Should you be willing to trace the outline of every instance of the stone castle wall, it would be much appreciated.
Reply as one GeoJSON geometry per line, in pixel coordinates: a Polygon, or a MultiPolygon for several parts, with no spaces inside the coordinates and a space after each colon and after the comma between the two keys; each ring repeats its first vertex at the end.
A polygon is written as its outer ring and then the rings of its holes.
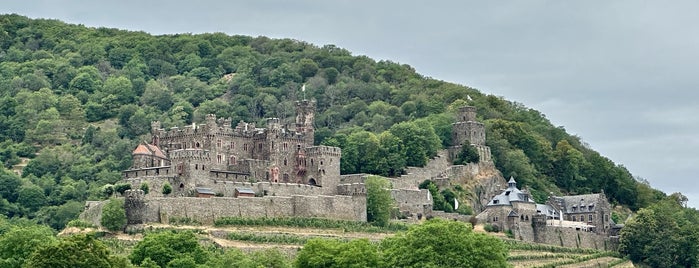
{"type": "Polygon", "coordinates": [[[391,189],[391,195],[394,200],[396,205],[402,213],[406,212],[410,215],[417,215],[419,214],[424,216],[432,214],[433,203],[431,193],[426,189],[391,189]]]}
{"type": "Polygon", "coordinates": [[[538,226],[532,227],[533,242],[566,247],[581,248],[589,248],[601,250],[615,250],[617,247],[617,243],[611,240],[609,237],[590,232],[561,227],[547,226],[538,226]]]}
{"type": "Polygon", "coordinates": [[[366,221],[366,196],[268,196],[264,197],[254,197],[232,198],[221,197],[213,198],[196,198],[192,197],[174,198],[146,198],[145,208],[141,209],[142,223],[169,223],[170,218],[187,218],[205,224],[213,224],[216,219],[223,217],[267,218],[286,217],[312,217],[327,218],[356,221],[366,221]]]}

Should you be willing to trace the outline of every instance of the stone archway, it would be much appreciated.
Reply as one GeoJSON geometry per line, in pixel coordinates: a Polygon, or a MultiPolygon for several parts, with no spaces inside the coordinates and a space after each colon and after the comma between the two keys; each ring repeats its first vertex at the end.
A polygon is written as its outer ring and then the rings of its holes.
{"type": "Polygon", "coordinates": [[[312,178],[308,181],[308,185],[317,186],[316,180],[313,178],[312,178]]]}

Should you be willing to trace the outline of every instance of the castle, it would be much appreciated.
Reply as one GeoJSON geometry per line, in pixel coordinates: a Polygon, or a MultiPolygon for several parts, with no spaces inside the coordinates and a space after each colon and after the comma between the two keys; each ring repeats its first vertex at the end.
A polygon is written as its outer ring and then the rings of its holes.
{"type": "MultiPolygon", "coordinates": [[[[296,102],[296,117],[293,126],[283,124],[279,118],[267,118],[265,128],[257,127],[254,123],[238,122],[234,128],[231,120],[208,115],[203,123],[165,130],[158,121],[151,124],[151,141],[139,144],[132,153],[133,163],[131,168],[123,171],[123,179],[135,189],[146,183],[151,190],[147,193],[140,190],[127,190],[124,195],[128,224],[166,223],[177,218],[209,224],[222,217],[315,217],[359,221],[367,221],[365,180],[368,174],[340,174],[341,148],[328,146],[314,146],[313,120],[315,111],[315,101],[304,100],[296,102]],[[171,186],[172,192],[164,191],[166,184],[171,186]]],[[[494,165],[489,148],[485,143],[485,124],[476,121],[476,107],[464,106],[459,109],[452,133],[452,147],[442,151],[424,167],[407,167],[404,175],[397,178],[388,178],[392,185],[391,194],[400,213],[416,220],[428,215],[464,220],[471,217],[433,210],[430,191],[416,187],[423,181],[431,180],[443,188],[464,181],[476,182],[471,200],[460,200],[469,203],[476,212],[483,211],[476,218],[481,222],[496,225],[503,230],[513,230],[519,239],[551,244],[602,248],[600,240],[610,227],[609,206],[603,194],[579,196],[551,197],[547,204],[536,204],[527,193],[519,190],[512,178],[507,189],[498,195],[500,184],[505,180],[494,165]],[[468,145],[476,147],[481,162],[464,165],[452,165],[451,161],[468,145]],[[567,229],[555,228],[553,220],[558,220],[558,226],[575,222],[577,239],[567,229]]],[[[98,224],[103,201],[88,201],[82,217],[98,224]]]]}
{"type": "Polygon", "coordinates": [[[282,124],[278,118],[267,118],[266,128],[259,128],[253,123],[239,122],[234,129],[230,119],[217,119],[215,115],[207,115],[204,124],[194,124],[182,128],[174,127],[169,130],[162,129],[159,122],[153,122],[151,126],[152,142],[140,144],[132,153],[134,158],[132,168],[123,172],[125,178],[129,179],[155,175],[168,175],[176,178],[175,183],[175,195],[186,196],[197,188],[206,187],[221,188],[211,184],[219,182],[248,182],[291,183],[317,187],[316,192],[329,195],[337,194],[340,176],[339,169],[341,149],[336,147],[320,146],[313,146],[314,140],[313,120],[315,109],[315,101],[302,100],[296,103],[297,114],[294,129],[282,124]]]}

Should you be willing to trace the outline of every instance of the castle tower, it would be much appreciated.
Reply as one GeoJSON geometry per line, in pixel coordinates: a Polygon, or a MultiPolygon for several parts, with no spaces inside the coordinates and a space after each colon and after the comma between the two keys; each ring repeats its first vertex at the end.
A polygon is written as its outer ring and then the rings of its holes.
{"type": "Polygon", "coordinates": [[[337,193],[337,186],[340,181],[340,167],[341,149],[337,147],[325,146],[314,146],[306,149],[306,160],[308,164],[306,176],[304,183],[322,187],[324,193],[329,195],[337,193]]]}
{"type": "Polygon", "coordinates": [[[476,121],[476,108],[472,106],[465,106],[460,108],[459,109],[457,122],[453,124],[452,141],[454,146],[464,145],[467,141],[473,145],[485,145],[485,125],[476,121]]]}
{"type": "Polygon", "coordinates": [[[305,146],[303,147],[313,146],[314,142],[314,130],[313,126],[316,103],[314,100],[305,100],[296,102],[296,132],[301,133],[304,137],[305,146]]]}
{"type": "Polygon", "coordinates": [[[161,134],[160,132],[162,127],[160,121],[152,121],[151,124],[151,129],[152,141],[151,143],[156,146],[160,146],[159,141],[160,143],[160,138],[161,134]]]}

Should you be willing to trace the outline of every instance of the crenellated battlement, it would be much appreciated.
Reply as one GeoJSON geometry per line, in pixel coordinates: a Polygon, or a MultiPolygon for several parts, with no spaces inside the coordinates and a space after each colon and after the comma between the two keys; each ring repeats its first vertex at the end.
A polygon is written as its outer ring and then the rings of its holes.
{"type": "Polygon", "coordinates": [[[205,161],[211,161],[211,154],[208,150],[200,149],[181,149],[175,150],[170,152],[170,160],[178,160],[187,159],[205,161]]]}
{"type": "Polygon", "coordinates": [[[337,147],[330,146],[326,146],[320,145],[322,146],[315,146],[306,148],[306,155],[310,157],[311,156],[315,156],[326,155],[330,156],[341,157],[341,148],[337,147]]]}
{"type": "Polygon", "coordinates": [[[364,183],[349,183],[345,184],[341,184],[337,185],[337,191],[338,195],[359,196],[365,196],[366,194],[366,187],[364,183]]]}

